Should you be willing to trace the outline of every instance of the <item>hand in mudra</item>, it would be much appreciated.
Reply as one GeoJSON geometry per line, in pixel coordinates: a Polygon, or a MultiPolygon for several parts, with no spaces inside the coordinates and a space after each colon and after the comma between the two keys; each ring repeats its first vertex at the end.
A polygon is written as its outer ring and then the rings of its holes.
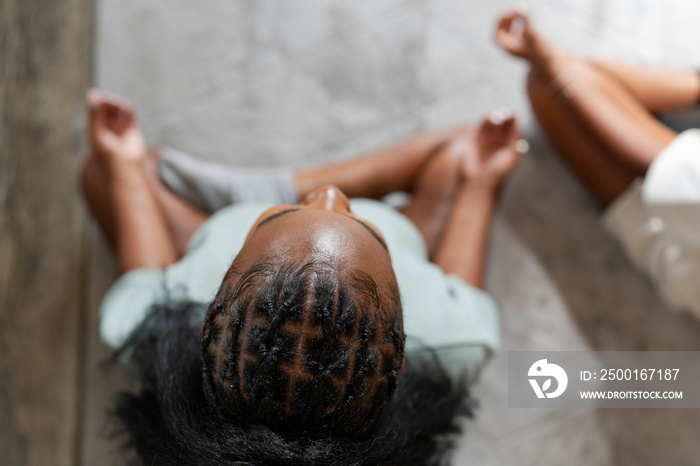
{"type": "Polygon", "coordinates": [[[544,39],[539,34],[532,26],[528,17],[524,12],[516,10],[501,17],[495,29],[494,38],[497,44],[512,55],[525,59],[536,64],[541,64],[551,55],[552,51],[550,44],[544,39]]]}
{"type": "Polygon", "coordinates": [[[515,146],[519,136],[516,117],[511,110],[503,109],[491,113],[481,124],[476,133],[473,141],[474,147],[465,153],[462,165],[462,172],[465,179],[468,183],[479,183],[497,189],[517,164],[519,160],[519,154],[515,146]]]}
{"type": "Polygon", "coordinates": [[[147,149],[143,134],[136,122],[133,109],[130,105],[107,95],[93,88],[87,95],[90,114],[90,134],[92,145],[98,157],[104,161],[109,161],[114,159],[127,160],[142,160],[146,157],[147,149]]]}

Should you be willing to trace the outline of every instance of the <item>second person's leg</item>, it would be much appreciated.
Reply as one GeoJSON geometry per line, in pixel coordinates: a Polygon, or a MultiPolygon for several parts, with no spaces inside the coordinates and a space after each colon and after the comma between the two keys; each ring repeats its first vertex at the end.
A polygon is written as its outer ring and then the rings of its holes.
{"type": "Polygon", "coordinates": [[[562,155],[602,201],[607,204],[618,195],[634,177],[643,175],[657,154],[672,141],[677,134],[656,120],[649,110],[627,89],[616,79],[602,72],[583,59],[559,51],[530,26],[529,19],[524,14],[516,12],[502,17],[496,31],[496,41],[512,54],[525,59],[532,65],[528,86],[529,94],[534,111],[542,127],[562,155]]]}
{"type": "Polygon", "coordinates": [[[591,66],[615,80],[649,111],[656,114],[691,107],[700,104],[700,73],[695,70],[675,70],[652,67],[633,66],[612,61],[593,57],[586,60],[591,66]]]}
{"type": "Polygon", "coordinates": [[[551,143],[577,175],[603,205],[609,204],[629,186],[635,178],[636,174],[607,153],[606,148],[600,144],[578,120],[560,104],[548,89],[545,81],[532,73],[528,76],[527,91],[533,111],[543,131],[551,143]]]}
{"type": "Polygon", "coordinates": [[[676,133],[659,122],[634,96],[615,80],[595,69],[584,60],[556,52],[549,59],[549,67],[533,67],[533,79],[539,79],[556,98],[563,111],[585,128],[589,133],[608,154],[637,175],[643,175],[655,156],[672,141],[676,133]]]}

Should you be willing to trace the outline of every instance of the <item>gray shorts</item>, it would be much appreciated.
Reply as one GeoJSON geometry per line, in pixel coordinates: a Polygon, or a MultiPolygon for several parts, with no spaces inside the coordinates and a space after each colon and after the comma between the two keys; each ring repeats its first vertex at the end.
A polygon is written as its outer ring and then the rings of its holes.
{"type": "Polygon", "coordinates": [[[246,202],[263,201],[279,204],[295,204],[299,201],[294,171],[289,167],[241,168],[207,161],[180,150],[167,146],[160,149],[160,157],[159,174],[164,183],[177,194],[205,211],[211,213],[228,205],[246,202]]]}

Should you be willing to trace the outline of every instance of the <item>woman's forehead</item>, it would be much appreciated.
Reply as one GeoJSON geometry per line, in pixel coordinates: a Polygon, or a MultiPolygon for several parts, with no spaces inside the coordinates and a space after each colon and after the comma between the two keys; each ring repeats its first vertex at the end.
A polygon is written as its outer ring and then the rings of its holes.
{"type": "Polygon", "coordinates": [[[274,221],[259,225],[248,239],[244,248],[251,248],[255,252],[265,252],[275,254],[285,254],[308,256],[321,260],[354,261],[370,262],[373,267],[384,267],[391,262],[383,245],[358,221],[346,215],[320,210],[299,209],[274,219],[274,221]]]}

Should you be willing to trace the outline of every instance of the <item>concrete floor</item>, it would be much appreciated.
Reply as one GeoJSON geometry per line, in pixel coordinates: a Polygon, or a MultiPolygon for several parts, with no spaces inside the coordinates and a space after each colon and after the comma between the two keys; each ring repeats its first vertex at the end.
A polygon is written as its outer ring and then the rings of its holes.
{"type": "MultiPolygon", "coordinates": [[[[700,350],[700,323],[667,310],[598,225],[596,205],[553,154],[533,122],[523,90],[525,67],[498,50],[490,38],[497,14],[509,8],[511,1],[439,0],[307,0],[219,2],[209,1],[102,0],[98,5],[96,80],[99,86],[130,98],[138,109],[150,143],[175,145],[212,159],[243,165],[285,164],[299,167],[348,157],[429,128],[474,121],[490,110],[507,104],[522,116],[524,133],[533,147],[516,171],[506,191],[492,241],[488,286],[503,309],[503,350],[494,359],[474,391],[482,403],[478,418],[468,424],[455,456],[454,464],[617,465],[700,464],[700,413],[696,410],[519,410],[507,408],[506,366],[508,350],[636,350],[669,349],[700,350]]],[[[691,0],[525,0],[536,25],[564,49],[647,63],[674,66],[700,66],[700,49],[687,45],[700,43],[700,27],[688,18],[700,18],[700,4],[691,0]]],[[[112,382],[90,374],[83,454],[84,464],[107,464],[99,434],[112,382]]],[[[95,306],[111,277],[111,269],[93,260],[92,301],[95,306]]],[[[106,350],[91,336],[90,364],[96,365],[106,350]]],[[[96,239],[93,258],[107,256],[96,239]]]]}

